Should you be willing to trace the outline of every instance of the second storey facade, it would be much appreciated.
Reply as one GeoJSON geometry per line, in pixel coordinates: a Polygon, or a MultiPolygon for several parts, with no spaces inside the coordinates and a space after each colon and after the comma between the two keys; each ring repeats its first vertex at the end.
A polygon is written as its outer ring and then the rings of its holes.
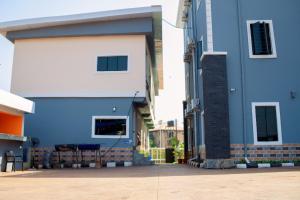
{"type": "Polygon", "coordinates": [[[284,1],[276,0],[267,0],[263,1],[257,0],[220,0],[189,0],[179,2],[178,25],[184,28],[185,46],[186,92],[185,113],[186,131],[190,157],[195,157],[199,156],[203,159],[232,159],[239,160],[246,157],[252,160],[291,160],[300,159],[300,127],[298,121],[300,115],[299,111],[300,103],[298,94],[300,83],[298,75],[300,71],[299,65],[300,61],[298,54],[300,27],[296,25],[300,19],[300,2],[293,0],[284,1]]]}
{"type": "Polygon", "coordinates": [[[148,128],[153,128],[155,97],[162,86],[162,65],[161,10],[159,6],[150,7],[100,12],[67,16],[33,19],[5,23],[1,24],[1,30],[6,37],[14,43],[15,49],[11,88],[12,92],[35,101],[37,115],[25,117],[26,126],[24,134],[39,139],[41,149],[53,149],[54,145],[63,144],[100,144],[104,150],[113,148],[113,153],[108,154],[113,157],[103,159],[119,161],[132,161],[134,150],[145,148],[145,144],[141,144],[148,132],[148,128]]]}

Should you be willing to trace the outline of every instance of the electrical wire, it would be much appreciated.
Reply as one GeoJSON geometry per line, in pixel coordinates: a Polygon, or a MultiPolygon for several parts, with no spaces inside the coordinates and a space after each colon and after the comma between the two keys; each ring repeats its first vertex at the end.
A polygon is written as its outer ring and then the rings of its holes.
{"type": "Polygon", "coordinates": [[[173,24],[167,20],[163,18],[162,17],[162,21],[163,21],[170,26],[174,28],[183,30],[187,29],[191,29],[189,27],[185,28],[182,28],[177,26],[173,24]]]}
{"type": "MultiPolygon", "coordinates": [[[[116,142],[111,146],[109,148],[105,153],[101,156],[102,158],[106,156],[112,149],[113,148],[120,142],[122,138],[122,134],[120,134],[120,136],[116,142]]],[[[127,113],[128,119],[129,117],[129,115],[131,110],[133,106],[132,106],[136,97],[139,92],[140,91],[136,91],[132,99],[131,103],[129,107],[129,109],[127,113]]],[[[128,128],[127,126],[126,128],[128,128]]]]}
{"type": "Polygon", "coordinates": [[[185,28],[176,27],[178,26],[174,25],[170,22],[163,18],[162,17],[162,21],[163,21],[174,28],[180,29],[184,29],[185,28]]]}

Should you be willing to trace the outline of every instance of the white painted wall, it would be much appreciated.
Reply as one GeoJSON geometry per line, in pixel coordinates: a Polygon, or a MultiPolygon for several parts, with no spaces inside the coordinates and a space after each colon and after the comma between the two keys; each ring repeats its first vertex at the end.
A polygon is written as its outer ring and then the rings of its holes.
{"type": "Polygon", "coordinates": [[[15,43],[15,51],[12,76],[12,92],[25,97],[124,97],[133,96],[135,91],[139,91],[138,96],[144,97],[146,88],[145,84],[146,42],[145,36],[105,36],[53,38],[17,40],[15,43]],[[115,55],[128,55],[128,72],[98,73],[96,71],[98,56],[112,56],[115,55]]]}
{"type": "Polygon", "coordinates": [[[0,79],[0,89],[2,89],[6,91],[10,91],[11,85],[11,69],[13,57],[13,52],[14,48],[12,43],[4,38],[1,34],[0,36],[0,79]]]}

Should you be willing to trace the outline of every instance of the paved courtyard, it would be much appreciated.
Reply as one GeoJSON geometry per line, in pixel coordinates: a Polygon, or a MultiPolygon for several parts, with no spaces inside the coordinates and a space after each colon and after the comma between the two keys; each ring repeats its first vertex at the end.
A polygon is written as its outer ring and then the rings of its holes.
{"type": "Polygon", "coordinates": [[[208,170],[191,168],[187,166],[165,165],[160,166],[121,168],[107,169],[84,169],[76,170],[74,169],[33,171],[0,174],[0,199],[11,200],[72,200],[76,199],[81,200],[98,200],[110,199],[115,200],[119,199],[124,200],[131,199],[135,200],[178,199],[182,200],[186,199],[205,200],[211,199],[218,200],[237,200],[241,199],[246,200],[255,199],[290,200],[288,199],[300,200],[300,168],[292,168],[254,169],[240,170],[236,169],[228,170],[208,170]]]}

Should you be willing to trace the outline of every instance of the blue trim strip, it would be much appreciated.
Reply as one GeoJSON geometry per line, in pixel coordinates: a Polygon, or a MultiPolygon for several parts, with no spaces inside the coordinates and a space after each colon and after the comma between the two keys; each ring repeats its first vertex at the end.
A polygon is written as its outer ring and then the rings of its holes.
{"type": "Polygon", "coordinates": [[[67,25],[49,27],[32,29],[28,30],[14,31],[7,32],[6,36],[9,40],[13,42],[17,39],[45,38],[58,37],[64,37],[87,36],[115,35],[139,35],[137,34],[152,35],[153,33],[152,18],[142,18],[138,19],[131,19],[112,21],[86,23],[67,25]]]}

